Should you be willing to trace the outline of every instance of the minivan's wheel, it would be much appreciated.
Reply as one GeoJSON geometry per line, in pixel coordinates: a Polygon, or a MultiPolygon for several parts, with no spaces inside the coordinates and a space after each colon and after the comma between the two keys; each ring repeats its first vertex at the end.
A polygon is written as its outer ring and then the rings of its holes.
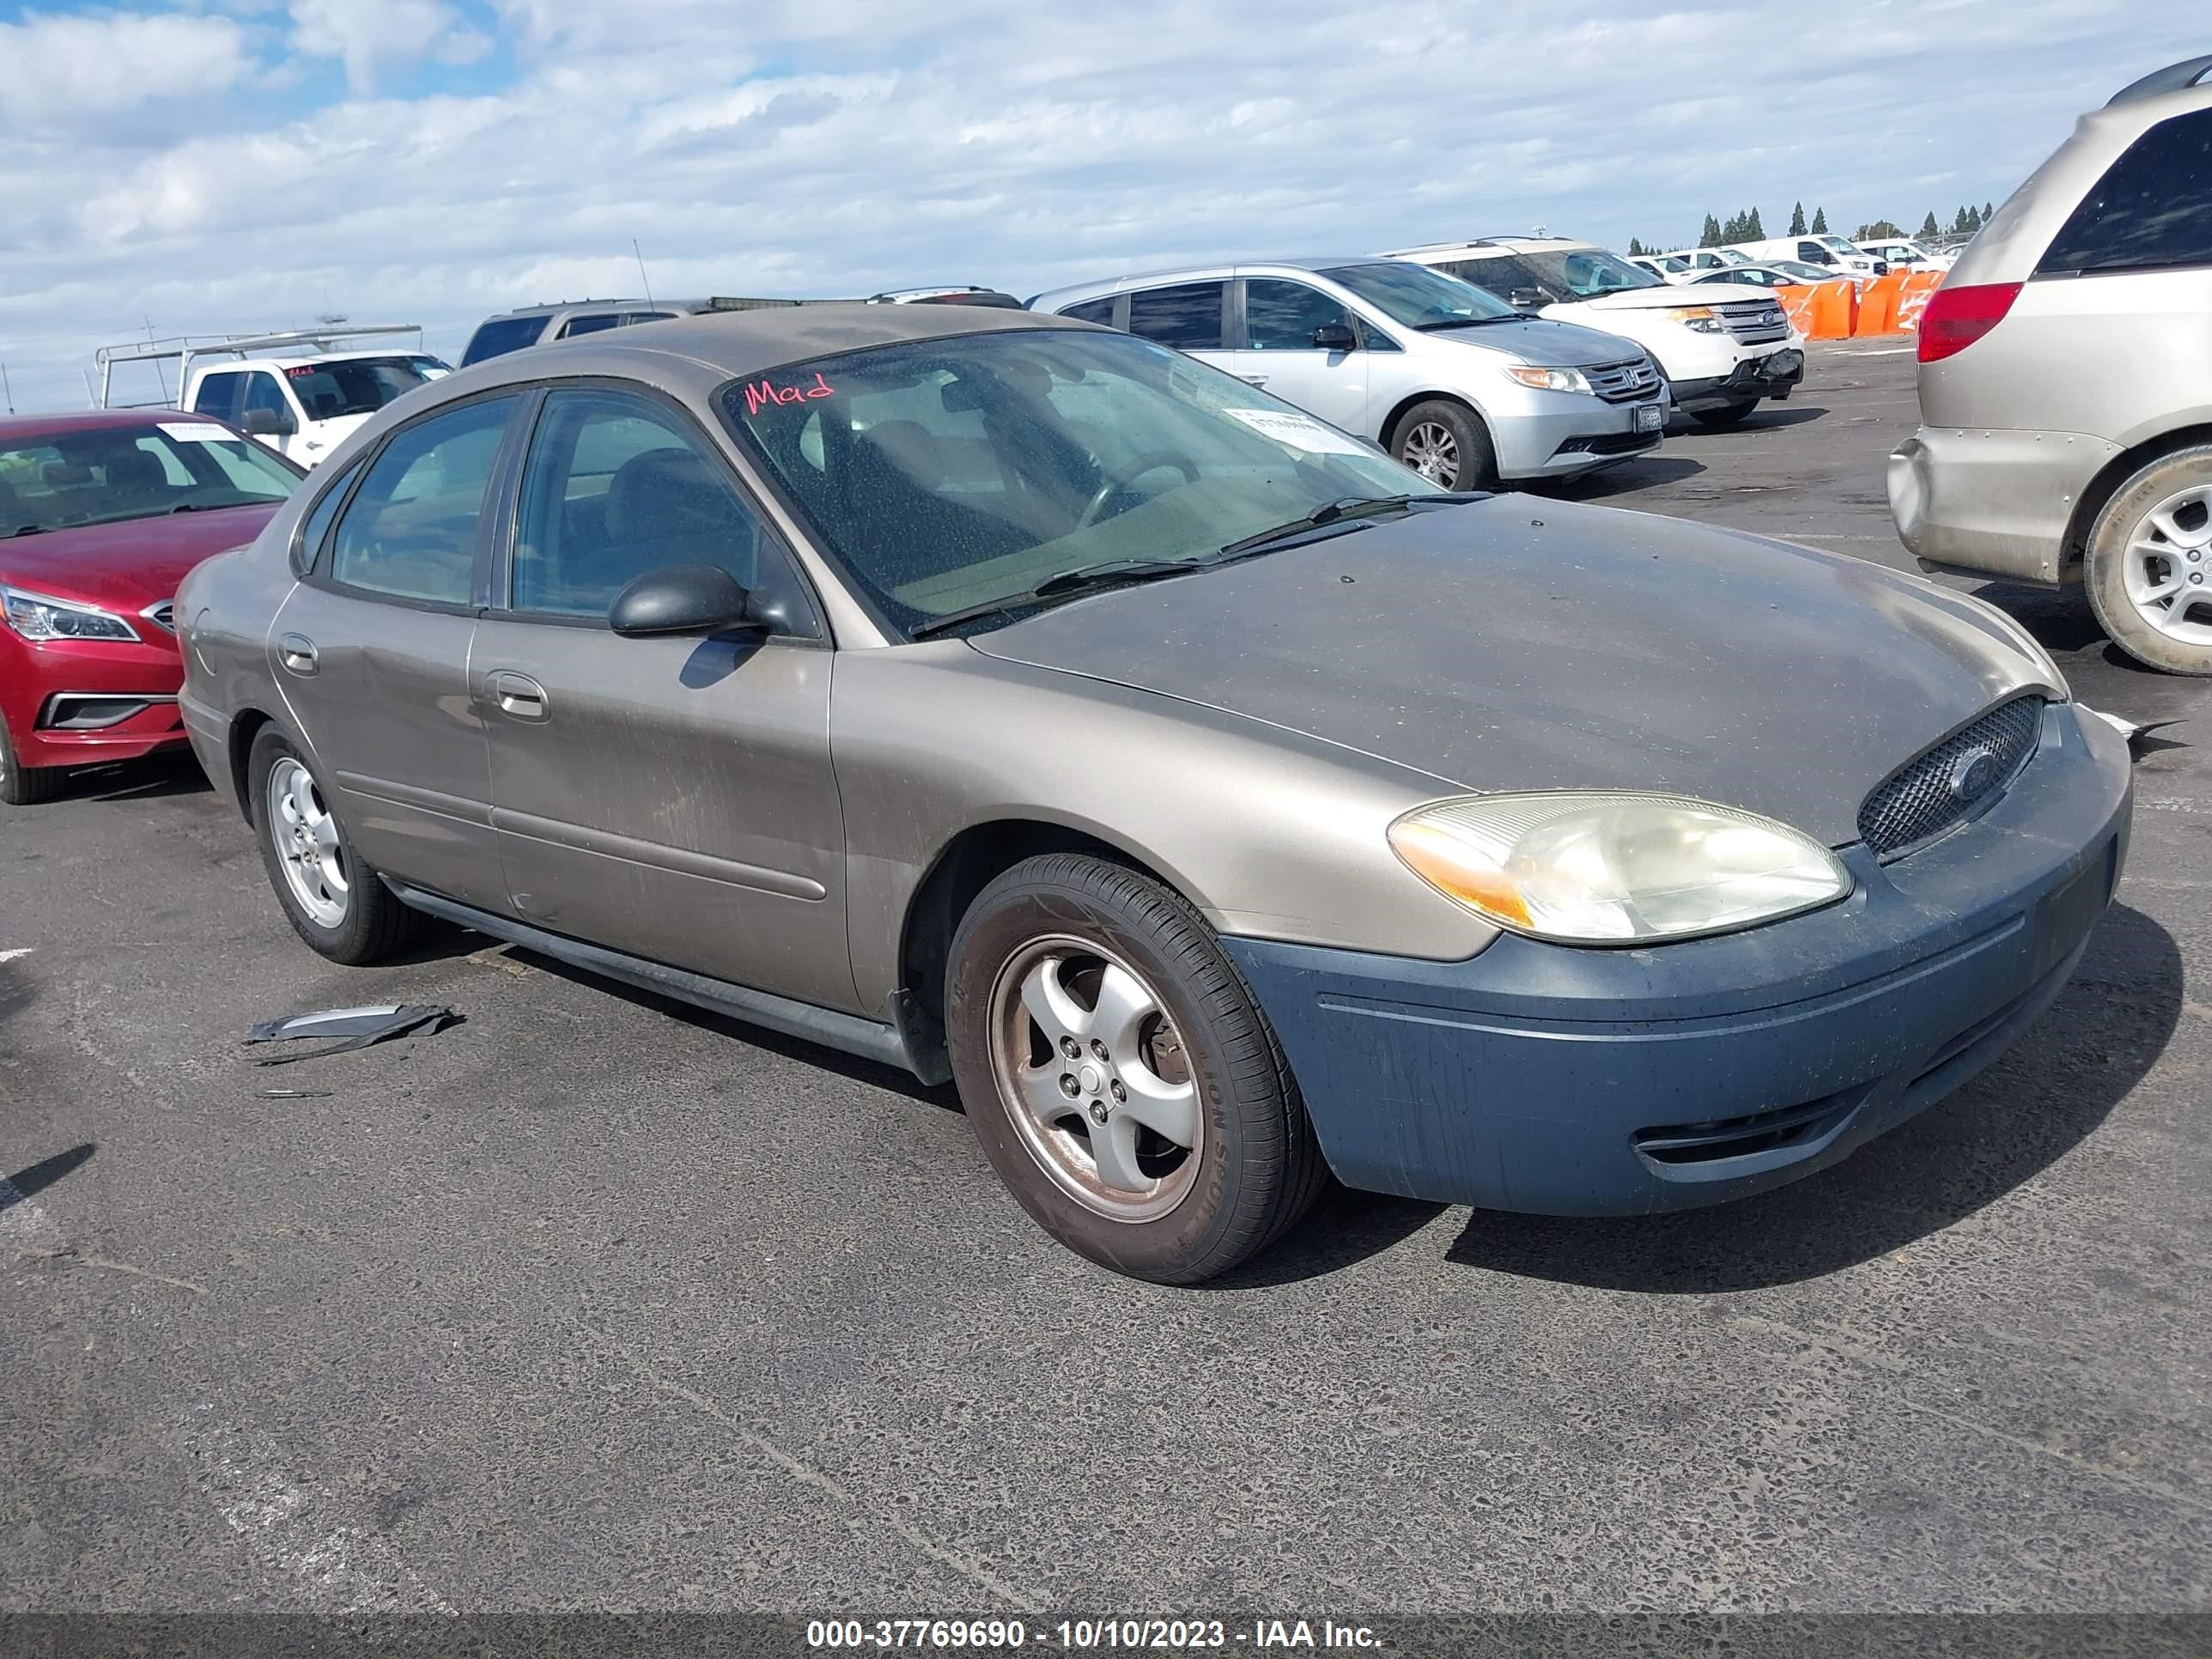
{"type": "Polygon", "coordinates": [[[1087,854],[1050,854],[1024,861],[988,884],[963,915],[951,949],[945,1012],[951,1063],[969,1116],[985,1152],[1025,1210],[1060,1242],[1094,1261],[1138,1278],[1192,1285],[1224,1272],[1268,1244],[1306,1211],[1325,1180],[1325,1164],[1273,1031],[1202,918],[1175,893],[1140,873],[1087,854]]]}
{"type": "Polygon", "coordinates": [[[69,775],[66,768],[26,768],[21,765],[14,750],[3,720],[0,720],[0,802],[10,805],[31,805],[51,800],[64,792],[69,775]]]}
{"type": "Polygon", "coordinates": [[[2131,656],[2154,667],[2177,674],[2212,675],[2212,445],[2200,445],[2176,452],[2149,463],[2123,483],[2098,516],[2087,538],[2085,583],[2096,617],[2108,635],[2131,656]]]}
{"type": "Polygon", "coordinates": [[[1414,405],[1401,416],[1390,435],[1389,450],[1396,459],[1432,482],[1449,489],[1493,489],[1499,484],[1494,449],[1480,417],[1464,404],[1444,399],[1431,399],[1414,405]]]}
{"type": "Polygon", "coordinates": [[[246,773],[252,820],[269,878],[296,933],[322,956],[347,965],[366,965],[393,954],[422,936],[428,919],[405,906],[386,887],[377,872],[353,852],[317,778],[289,739],[273,726],[263,728],[252,747],[246,773]]]}
{"type": "Polygon", "coordinates": [[[1717,428],[1730,427],[1741,423],[1757,410],[1759,399],[1754,398],[1715,407],[1688,411],[1693,422],[1702,426],[1717,428]]]}

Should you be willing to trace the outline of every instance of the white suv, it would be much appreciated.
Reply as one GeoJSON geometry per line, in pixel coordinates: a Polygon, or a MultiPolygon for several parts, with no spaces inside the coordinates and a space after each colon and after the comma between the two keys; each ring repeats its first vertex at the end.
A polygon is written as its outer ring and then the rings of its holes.
{"type": "Polygon", "coordinates": [[[1803,339],[1795,332],[1780,305],[1769,295],[1704,283],[1671,283],[1591,243],[1559,238],[1488,238],[1411,248],[1395,256],[1443,270],[1496,295],[1525,313],[1607,331],[1635,342],[1653,354],[1668,380],[1674,404],[1703,425],[1726,426],[1743,420],[1765,398],[1785,399],[1804,377],[1803,339]]]}
{"type": "Polygon", "coordinates": [[[1165,270],[1060,289],[1032,299],[1030,308],[1123,329],[1205,361],[1372,442],[1446,489],[1489,489],[1501,481],[1577,476],[1650,451],[1660,444],[1668,407],[1660,370],[1632,341],[1588,329],[1527,319],[1489,295],[1414,264],[1368,256],[1165,270]]]}

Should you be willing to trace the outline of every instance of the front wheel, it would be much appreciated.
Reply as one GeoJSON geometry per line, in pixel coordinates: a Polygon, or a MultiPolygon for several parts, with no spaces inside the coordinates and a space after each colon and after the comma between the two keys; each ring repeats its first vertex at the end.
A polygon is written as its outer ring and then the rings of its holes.
{"type": "Polygon", "coordinates": [[[253,825],[269,878],[295,930],[313,949],[331,960],[349,965],[368,965],[392,956],[421,937],[429,919],[404,905],[384,884],[378,872],[354,852],[319,780],[289,738],[272,726],[259,732],[249,754],[247,778],[253,825]]]}
{"type": "Polygon", "coordinates": [[[2123,483],[2097,517],[2087,539],[2085,584],[2096,617],[2108,636],[2135,659],[2163,672],[2191,676],[2212,676],[2212,445],[2201,445],[2166,455],[2147,465],[2123,483]]]}
{"type": "Polygon", "coordinates": [[[1390,435],[1389,448],[1396,459],[1444,489],[1462,490],[1496,489],[1499,482],[1494,448],[1480,417],[1465,405],[1445,399],[1431,399],[1415,405],[1399,419],[1390,435]]]}
{"type": "Polygon", "coordinates": [[[58,797],[65,788],[69,775],[65,768],[27,768],[22,765],[15,751],[3,720],[0,720],[0,802],[12,806],[37,805],[58,797]]]}
{"type": "Polygon", "coordinates": [[[1271,1243],[1306,1212],[1324,1181],[1325,1165],[1285,1060],[1267,1020],[1202,918],[1175,893],[1140,873],[1092,856],[1059,854],[1027,860],[989,883],[961,920],[948,963],[946,1023],[952,1066],[969,1116],[986,1155],[1025,1210],[1056,1239],[1096,1262],[1155,1283],[1194,1284],[1226,1272],[1271,1243]]]}
{"type": "Polygon", "coordinates": [[[1723,428],[1740,424],[1757,410],[1758,398],[1705,409],[1688,411],[1693,422],[1706,428],[1723,428]]]}

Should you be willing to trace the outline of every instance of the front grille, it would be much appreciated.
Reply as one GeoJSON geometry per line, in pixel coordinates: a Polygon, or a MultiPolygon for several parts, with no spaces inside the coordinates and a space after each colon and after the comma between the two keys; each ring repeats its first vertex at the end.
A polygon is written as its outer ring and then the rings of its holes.
{"type": "Polygon", "coordinates": [[[1595,392],[1607,402],[1618,404],[1641,401],[1656,395],[1660,386],[1660,374],[1655,363],[1647,356],[1630,361],[1588,368],[1583,370],[1595,392]]]}
{"type": "Polygon", "coordinates": [[[1886,860],[1904,854],[1978,814],[1997,799],[2027,763],[2036,748],[2045,699],[2029,694],[1994,708],[1899,769],[1866,798],[1856,820],[1861,838],[1878,857],[1886,860]]]}
{"type": "Polygon", "coordinates": [[[175,632],[173,600],[167,600],[149,607],[140,614],[172,635],[175,632]]]}
{"type": "Polygon", "coordinates": [[[1779,343],[1787,340],[1790,331],[1787,317],[1778,304],[1765,299],[1748,301],[1725,303],[1715,307],[1729,335],[1740,343],[1749,344],[1779,343]]]}

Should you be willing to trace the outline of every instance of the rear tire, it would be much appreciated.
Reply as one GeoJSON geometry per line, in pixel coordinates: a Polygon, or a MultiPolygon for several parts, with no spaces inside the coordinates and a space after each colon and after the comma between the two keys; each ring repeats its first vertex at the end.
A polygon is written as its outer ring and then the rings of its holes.
{"type": "Polygon", "coordinates": [[[270,884],[295,932],[319,955],[344,965],[367,965],[386,959],[420,939],[431,919],[399,902],[374,868],[355,853],[311,767],[285,733],[271,726],[264,727],[252,743],[246,773],[252,820],[270,884]]]}
{"type": "Polygon", "coordinates": [[[948,960],[946,1024],[952,1066],[972,1127],[994,1167],[1031,1218],[1070,1249],[1127,1275],[1164,1284],[1192,1285],[1228,1271],[1273,1242],[1307,1211],[1326,1180],[1326,1167],[1287,1063],[1268,1023],[1203,918],[1176,893],[1141,873],[1087,854],[1051,854],[1024,860],[986,885],[960,921],[948,960]]]}
{"type": "Polygon", "coordinates": [[[13,806],[33,805],[55,799],[64,792],[70,775],[67,768],[27,768],[21,764],[7,732],[4,720],[0,720],[0,802],[13,806]]]}
{"type": "Polygon", "coordinates": [[[1724,428],[1740,424],[1758,409],[1759,399],[1730,404],[1715,408],[1689,411],[1692,420],[1701,426],[1714,428],[1724,428]]]}
{"type": "Polygon", "coordinates": [[[1466,404],[1442,398],[1427,400],[1413,406],[1401,417],[1389,436],[1389,449],[1394,457],[1444,489],[1460,490],[1495,490],[1499,485],[1495,451],[1481,417],[1466,404]]]}
{"type": "Polygon", "coordinates": [[[2094,520],[2087,539],[2084,582],[2094,615],[2108,637],[2135,659],[2170,674],[2212,676],[2212,445],[2198,445],[2159,458],[2137,471],[2119,487],[2094,520]]]}

